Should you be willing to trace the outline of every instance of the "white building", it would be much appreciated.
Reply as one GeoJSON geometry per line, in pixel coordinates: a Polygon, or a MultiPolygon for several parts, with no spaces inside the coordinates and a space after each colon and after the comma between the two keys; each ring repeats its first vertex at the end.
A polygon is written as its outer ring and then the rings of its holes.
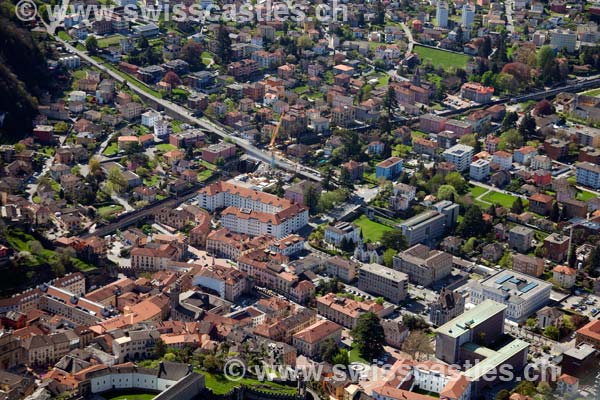
{"type": "Polygon", "coordinates": [[[458,144],[448,149],[443,152],[443,156],[446,161],[453,163],[458,171],[463,171],[469,168],[473,157],[473,153],[474,149],[470,146],[462,144],[458,144]]]}
{"type": "Polygon", "coordinates": [[[141,124],[147,127],[152,128],[153,128],[155,124],[161,117],[160,113],[157,113],[159,112],[153,110],[149,110],[141,115],[141,124]]]}
{"type": "Polygon", "coordinates": [[[75,91],[70,92],[69,97],[69,102],[85,102],[86,100],[86,92],[77,90],[75,91]]]}
{"type": "Polygon", "coordinates": [[[444,2],[440,1],[437,3],[436,16],[436,26],[444,28],[448,28],[448,4],[444,2]]]}
{"type": "Polygon", "coordinates": [[[339,247],[341,243],[344,238],[348,241],[352,241],[355,245],[361,241],[360,236],[361,231],[359,227],[352,223],[340,221],[334,225],[330,225],[325,228],[324,234],[324,238],[325,242],[332,244],[339,247]]]}
{"type": "Polygon", "coordinates": [[[158,138],[165,138],[172,133],[172,128],[169,122],[163,119],[158,119],[154,124],[154,135],[158,138]]]}
{"type": "Polygon", "coordinates": [[[596,189],[600,188],[600,166],[593,164],[589,162],[580,162],[576,164],[576,180],[578,184],[590,187],[596,189]]]}
{"type": "Polygon", "coordinates": [[[490,299],[503,304],[507,305],[506,317],[512,320],[518,321],[522,321],[535,312],[540,309],[548,302],[552,288],[552,284],[514,271],[507,270],[503,270],[483,280],[473,282],[470,288],[470,301],[475,305],[479,304],[485,300],[490,299]]]}
{"type": "Polygon", "coordinates": [[[79,68],[80,64],[80,60],[79,56],[73,55],[68,56],[62,57],[58,60],[59,64],[68,69],[70,69],[79,68]]]}
{"type": "Polygon", "coordinates": [[[474,7],[467,3],[465,3],[462,8],[462,26],[468,28],[470,28],[474,21],[475,12],[474,7]]]}
{"type": "Polygon", "coordinates": [[[561,287],[567,289],[571,288],[575,285],[577,276],[577,271],[574,269],[567,266],[562,265],[558,265],[553,268],[553,281],[561,287]]]}
{"type": "Polygon", "coordinates": [[[469,176],[473,179],[479,181],[483,181],[489,176],[490,172],[490,162],[486,160],[482,159],[478,159],[470,164],[469,176]]]}
{"type": "Polygon", "coordinates": [[[576,32],[569,30],[564,30],[558,29],[551,32],[551,45],[554,49],[561,50],[565,50],[570,53],[574,52],[576,47],[577,37],[576,32]]]}

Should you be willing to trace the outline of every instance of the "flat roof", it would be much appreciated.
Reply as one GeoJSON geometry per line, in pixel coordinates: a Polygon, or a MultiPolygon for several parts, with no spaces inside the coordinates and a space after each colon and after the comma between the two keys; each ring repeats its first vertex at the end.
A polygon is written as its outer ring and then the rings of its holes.
{"type": "MultiPolygon", "coordinates": [[[[507,345],[496,351],[485,349],[485,351],[481,350],[482,353],[491,354],[471,368],[464,372],[465,376],[471,381],[476,381],[489,372],[499,367],[515,355],[529,347],[529,343],[519,339],[515,339],[507,345]]],[[[471,345],[472,344],[466,344],[462,346],[471,345]]]]}
{"type": "Polygon", "coordinates": [[[502,311],[506,310],[507,306],[501,303],[489,299],[488,298],[474,308],[462,314],[436,329],[435,332],[456,338],[483,322],[502,311]]]}

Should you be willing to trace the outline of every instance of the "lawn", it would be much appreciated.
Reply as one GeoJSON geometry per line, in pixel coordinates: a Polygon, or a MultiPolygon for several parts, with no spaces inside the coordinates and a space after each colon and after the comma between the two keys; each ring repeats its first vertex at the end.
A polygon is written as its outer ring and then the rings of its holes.
{"type": "Polygon", "coordinates": [[[105,400],[148,400],[152,399],[157,396],[155,393],[143,392],[145,393],[127,393],[121,391],[117,392],[109,392],[101,395],[105,400]]]}
{"type": "Polygon", "coordinates": [[[365,240],[371,240],[371,242],[375,242],[380,240],[384,232],[391,231],[393,230],[393,228],[371,220],[366,217],[365,215],[361,215],[358,219],[352,221],[361,228],[363,236],[365,240]]]}
{"type": "Polygon", "coordinates": [[[171,144],[167,143],[163,143],[155,146],[157,150],[159,150],[165,152],[171,151],[177,149],[177,147],[171,144]]]}
{"type": "Polygon", "coordinates": [[[267,380],[263,381],[244,377],[238,381],[233,381],[228,379],[223,375],[210,373],[203,371],[198,371],[205,376],[205,380],[206,388],[210,389],[215,395],[221,395],[229,393],[232,390],[242,384],[249,387],[274,394],[291,395],[298,393],[295,387],[283,385],[275,382],[271,382],[267,380]]]}
{"type": "Polygon", "coordinates": [[[68,42],[72,40],[73,39],[69,36],[67,32],[63,31],[59,31],[58,34],[59,38],[61,38],[63,40],[68,42]]]}
{"type": "Polygon", "coordinates": [[[125,79],[131,84],[136,86],[145,92],[159,98],[163,97],[158,91],[154,90],[149,87],[144,83],[138,80],[130,75],[125,73],[112,65],[104,60],[98,57],[92,57],[97,61],[102,64],[107,68],[111,70],[125,79]]]}
{"type": "Polygon", "coordinates": [[[366,360],[365,360],[360,356],[359,352],[355,347],[353,342],[352,348],[349,352],[348,354],[349,362],[359,362],[368,364],[366,360]]]}
{"type": "Polygon", "coordinates": [[[473,186],[469,188],[469,190],[472,195],[474,199],[488,191],[486,188],[478,186],[473,186]]]}
{"type": "Polygon", "coordinates": [[[145,185],[151,187],[158,187],[160,182],[160,178],[158,175],[154,174],[155,175],[152,175],[148,178],[143,179],[144,186],[145,185]]]}
{"type": "Polygon", "coordinates": [[[596,88],[598,89],[594,89],[581,93],[585,95],[594,97],[600,95],[600,88],[596,88]]]}
{"type": "Polygon", "coordinates": [[[499,192],[491,191],[484,196],[480,199],[492,204],[498,204],[506,208],[510,208],[517,197],[511,195],[499,192]]]}
{"type": "Polygon", "coordinates": [[[124,38],[122,35],[115,35],[107,37],[98,40],[98,47],[101,48],[107,48],[111,46],[118,45],[120,44],[120,40],[124,38]]]}
{"type": "Polygon", "coordinates": [[[597,195],[591,192],[585,191],[579,191],[577,194],[576,199],[579,200],[584,201],[588,201],[592,199],[593,198],[597,197],[597,195]]]}
{"type": "Polygon", "coordinates": [[[213,174],[213,171],[207,169],[202,171],[198,174],[198,181],[201,182],[205,181],[211,178],[213,174]]]}
{"type": "Polygon", "coordinates": [[[420,46],[415,46],[414,50],[424,62],[426,60],[431,60],[431,61],[435,68],[440,66],[446,68],[450,67],[454,67],[465,68],[468,61],[470,57],[466,55],[453,53],[447,51],[434,49],[426,47],[420,46]]]}
{"type": "Polygon", "coordinates": [[[104,206],[97,209],[97,213],[103,218],[109,218],[115,214],[119,213],[119,212],[123,211],[123,206],[119,205],[107,205],[109,206],[104,206]]]}
{"type": "Polygon", "coordinates": [[[112,142],[107,146],[103,152],[103,155],[108,156],[112,156],[118,153],[119,151],[118,145],[117,142],[112,142]]]}

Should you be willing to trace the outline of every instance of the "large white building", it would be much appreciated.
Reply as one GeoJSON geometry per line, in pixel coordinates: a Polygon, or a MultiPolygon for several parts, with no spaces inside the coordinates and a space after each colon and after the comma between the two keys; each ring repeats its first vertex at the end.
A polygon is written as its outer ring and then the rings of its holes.
{"type": "Polygon", "coordinates": [[[406,298],[408,291],[408,275],[402,272],[377,264],[366,264],[361,267],[359,274],[358,287],[362,290],[375,295],[383,296],[385,299],[397,304],[406,298]]]}
{"type": "Polygon", "coordinates": [[[465,3],[462,8],[462,25],[467,28],[470,28],[474,21],[475,11],[474,7],[471,5],[467,3],[465,3]]]}
{"type": "Polygon", "coordinates": [[[490,162],[484,159],[478,159],[470,164],[470,168],[469,175],[472,179],[479,181],[483,181],[489,176],[490,172],[490,162]]]}
{"type": "Polygon", "coordinates": [[[280,239],[304,227],[308,222],[308,209],[304,206],[276,196],[223,181],[219,181],[204,188],[199,191],[199,206],[210,211],[226,208],[221,214],[223,226],[234,232],[243,233],[255,236],[268,234],[280,239]]]}
{"type": "Polygon", "coordinates": [[[473,157],[473,153],[474,149],[470,146],[462,144],[457,144],[449,149],[448,149],[443,152],[443,156],[446,161],[453,163],[458,171],[463,171],[469,168],[473,157]]]}
{"type": "Polygon", "coordinates": [[[440,27],[445,28],[448,26],[448,4],[444,2],[440,1],[437,3],[436,16],[436,26],[440,27]]]}
{"type": "Polygon", "coordinates": [[[576,180],[578,184],[590,187],[596,189],[600,188],[600,166],[593,164],[589,162],[580,162],[576,164],[576,180]]]}
{"type": "Polygon", "coordinates": [[[470,301],[475,304],[479,304],[485,300],[490,299],[503,304],[507,305],[506,317],[512,320],[521,321],[540,309],[548,302],[552,288],[552,284],[546,282],[518,272],[507,270],[503,270],[483,280],[474,282],[470,288],[470,301]]]}
{"type": "Polygon", "coordinates": [[[361,235],[361,229],[357,225],[347,222],[341,221],[333,225],[329,225],[325,228],[324,233],[324,238],[325,242],[332,244],[339,247],[343,239],[346,239],[347,241],[351,241],[355,244],[361,243],[360,233],[361,235]]]}
{"type": "Polygon", "coordinates": [[[570,53],[575,51],[577,39],[577,35],[575,31],[558,29],[551,32],[551,45],[554,49],[561,50],[565,50],[570,53]]]}

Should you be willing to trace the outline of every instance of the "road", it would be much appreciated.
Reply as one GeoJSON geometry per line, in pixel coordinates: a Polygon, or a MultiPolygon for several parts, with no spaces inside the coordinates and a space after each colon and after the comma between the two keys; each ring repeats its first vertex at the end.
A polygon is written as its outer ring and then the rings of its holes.
{"type": "Polygon", "coordinates": [[[279,168],[317,182],[321,182],[322,178],[318,172],[302,165],[277,155],[259,149],[246,140],[235,136],[225,128],[205,118],[200,118],[194,117],[188,109],[164,99],[159,98],[135,85],[130,85],[127,80],[115,72],[89,56],[84,52],[77,49],[57,36],[54,36],[56,40],[60,42],[70,51],[77,55],[83,60],[107,74],[120,83],[127,82],[128,87],[140,97],[148,99],[158,105],[176,115],[184,121],[195,124],[208,131],[224,139],[228,139],[244,150],[245,153],[261,161],[268,163],[272,163],[279,168]]]}
{"type": "Polygon", "coordinates": [[[505,12],[507,20],[507,24],[506,28],[511,34],[514,33],[514,25],[512,13],[513,11],[513,0],[505,0],[505,12]]]}
{"type": "Polygon", "coordinates": [[[401,26],[405,33],[407,37],[408,41],[408,43],[406,55],[407,57],[411,54],[412,54],[415,42],[412,33],[405,23],[403,22],[402,21],[401,26]]]}

